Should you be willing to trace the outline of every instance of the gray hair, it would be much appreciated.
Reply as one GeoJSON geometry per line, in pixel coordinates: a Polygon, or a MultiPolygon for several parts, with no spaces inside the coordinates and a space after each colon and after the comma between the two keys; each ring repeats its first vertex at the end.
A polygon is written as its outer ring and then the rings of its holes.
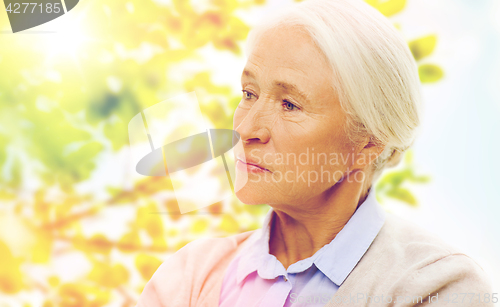
{"type": "Polygon", "coordinates": [[[421,116],[421,103],[420,82],[416,63],[404,38],[385,16],[362,0],[309,0],[291,5],[284,10],[273,13],[250,31],[245,49],[248,55],[264,31],[280,25],[297,26],[304,28],[324,54],[331,65],[334,75],[333,87],[337,92],[341,106],[349,116],[346,128],[349,135],[370,135],[376,143],[385,145],[385,149],[374,163],[374,178],[378,177],[385,166],[397,164],[402,153],[412,145],[421,116]]]}

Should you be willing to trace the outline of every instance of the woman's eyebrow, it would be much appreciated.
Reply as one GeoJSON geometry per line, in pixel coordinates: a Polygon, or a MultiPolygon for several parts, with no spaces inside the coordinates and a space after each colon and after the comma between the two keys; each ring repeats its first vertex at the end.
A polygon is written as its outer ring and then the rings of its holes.
{"type": "Polygon", "coordinates": [[[279,87],[290,93],[294,93],[300,96],[300,98],[304,100],[306,102],[308,102],[307,95],[299,89],[296,85],[281,81],[275,81],[272,86],[279,87]]]}
{"type": "Polygon", "coordinates": [[[242,74],[242,76],[247,76],[247,77],[255,79],[255,74],[254,76],[253,72],[249,71],[250,70],[245,69],[242,74]]]}

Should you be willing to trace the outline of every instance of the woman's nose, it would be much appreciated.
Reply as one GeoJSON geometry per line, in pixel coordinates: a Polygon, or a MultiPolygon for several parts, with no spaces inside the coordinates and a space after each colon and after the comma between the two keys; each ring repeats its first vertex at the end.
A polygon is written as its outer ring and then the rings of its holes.
{"type": "Polygon", "coordinates": [[[270,139],[270,122],[273,116],[271,113],[272,111],[265,108],[264,103],[257,101],[251,108],[240,123],[234,130],[239,133],[241,137],[242,143],[249,144],[253,142],[266,144],[270,139]]]}

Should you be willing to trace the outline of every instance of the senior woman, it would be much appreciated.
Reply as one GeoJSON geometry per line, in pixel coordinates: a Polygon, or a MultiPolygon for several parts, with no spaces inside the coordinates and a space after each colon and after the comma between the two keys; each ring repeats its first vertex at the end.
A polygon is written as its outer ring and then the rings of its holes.
{"type": "Polygon", "coordinates": [[[467,256],[415,226],[383,211],[375,199],[372,184],[385,166],[397,164],[400,156],[412,143],[421,119],[419,81],[416,64],[405,41],[385,17],[361,0],[309,0],[292,6],[268,19],[250,32],[247,48],[248,59],[241,77],[243,97],[234,114],[234,129],[240,134],[244,150],[236,153],[236,182],[244,171],[249,179],[236,196],[245,204],[268,204],[271,208],[261,229],[225,238],[201,239],[186,245],[160,266],[140,295],[138,306],[390,306],[438,305],[487,306],[494,301],[488,278],[480,266],[467,256]]]}

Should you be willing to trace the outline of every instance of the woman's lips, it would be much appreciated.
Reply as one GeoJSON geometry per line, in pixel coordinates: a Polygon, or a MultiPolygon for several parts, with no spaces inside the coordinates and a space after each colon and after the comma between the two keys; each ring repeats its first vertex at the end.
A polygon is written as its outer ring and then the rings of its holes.
{"type": "Polygon", "coordinates": [[[239,159],[238,158],[236,162],[236,167],[240,170],[242,171],[246,171],[250,173],[261,173],[270,172],[269,170],[256,165],[250,163],[246,163],[239,159]]]}

